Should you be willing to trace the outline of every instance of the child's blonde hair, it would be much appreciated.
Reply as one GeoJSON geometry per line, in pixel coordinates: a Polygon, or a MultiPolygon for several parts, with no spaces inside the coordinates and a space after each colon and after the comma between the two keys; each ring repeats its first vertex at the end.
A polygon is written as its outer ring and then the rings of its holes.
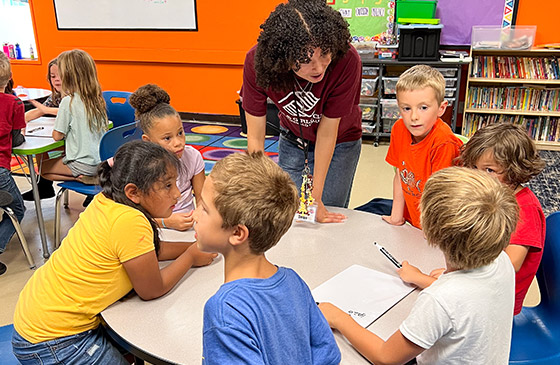
{"type": "Polygon", "coordinates": [[[534,142],[522,127],[509,123],[498,123],[496,124],[491,124],[477,131],[465,145],[463,145],[461,153],[458,159],[458,163],[469,168],[475,168],[477,162],[486,151],[492,151],[494,159],[504,171],[504,179],[506,183],[514,187],[527,182],[537,175],[541,173],[545,166],[545,162],[540,157],[534,142]]]}
{"type": "Polygon", "coordinates": [[[170,96],[166,91],[157,85],[153,84],[147,84],[138,88],[129,98],[129,102],[135,110],[135,116],[138,121],[139,126],[144,133],[149,133],[153,126],[155,119],[163,118],[169,116],[177,116],[179,119],[179,115],[177,112],[170,104],[170,96]]]}
{"type": "Polygon", "coordinates": [[[401,74],[396,85],[397,99],[400,92],[416,90],[422,89],[428,87],[432,88],[439,104],[440,104],[444,101],[445,89],[445,80],[442,74],[436,69],[426,65],[417,65],[410,68],[401,74]]]}
{"type": "Polygon", "coordinates": [[[239,224],[247,226],[249,232],[249,246],[253,254],[259,254],[263,253],[275,245],[290,227],[298,206],[297,189],[288,174],[262,152],[248,153],[244,152],[231,154],[215,164],[210,175],[215,189],[215,196],[214,203],[223,220],[223,228],[230,228],[239,224]]]}
{"type": "Polygon", "coordinates": [[[79,94],[85,106],[88,125],[91,131],[104,131],[107,127],[107,121],[106,104],[103,98],[100,84],[97,75],[96,65],[93,59],[89,54],[82,50],[74,49],[74,50],[62,52],[57,58],[58,65],[62,84],[62,90],[63,94],[68,95],[73,99],[75,93],[79,94]]]}
{"type": "Polygon", "coordinates": [[[12,76],[11,66],[9,58],[8,58],[4,52],[0,52],[0,92],[2,92],[3,93],[5,88],[12,76]]]}
{"type": "Polygon", "coordinates": [[[515,230],[518,219],[518,205],[512,190],[487,173],[473,169],[461,167],[451,167],[435,172],[426,182],[420,203],[422,228],[429,244],[439,247],[443,251],[448,263],[456,269],[471,269],[483,266],[492,262],[509,243],[511,235],[515,230]]]}

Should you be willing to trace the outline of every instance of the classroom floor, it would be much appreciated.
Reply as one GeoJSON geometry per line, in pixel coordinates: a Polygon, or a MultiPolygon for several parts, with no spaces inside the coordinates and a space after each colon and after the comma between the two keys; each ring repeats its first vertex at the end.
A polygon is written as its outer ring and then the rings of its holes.
{"type": "MultiPolygon", "coordinates": [[[[374,147],[371,141],[365,140],[362,146],[362,150],[354,182],[349,208],[357,207],[375,197],[391,198],[392,190],[393,168],[384,161],[388,148],[388,144],[382,142],[378,147],[374,147]]],[[[206,125],[184,122],[185,128],[187,143],[200,150],[205,160],[206,169],[210,170],[215,161],[238,149],[244,149],[246,145],[239,126],[215,125],[206,125]]],[[[2,291],[0,298],[0,327],[12,323],[13,312],[19,293],[34,271],[29,269],[18,239],[15,235],[8,246],[6,251],[0,256],[0,260],[8,266],[8,271],[0,277],[0,287],[2,291]]],[[[27,210],[22,224],[22,228],[37,266],[42,265],[45,261],[42,256],[40,238],[36,222],[35,208],[33,202],[25,202],[27,210]]],[[[61,232],[63,238],[83,210],[82,204],[84,196],[71,192],[69,209],[65,209],[61,216],[61,232]]],[[[42,200],[42,208],[49,245],[52,251],[54,236],[54,211],[55,198],[42,200]]],[[[273,159],[277,157],[277,138],[269,138],[266,143],[266,151],[273,159]]],[[[531,288],[525,304],[534,305],[539,301],[538,290],[531,288]]],[[[16,176],[16,182],[23,193],[31,188],[25,177],[16,176]]]]}

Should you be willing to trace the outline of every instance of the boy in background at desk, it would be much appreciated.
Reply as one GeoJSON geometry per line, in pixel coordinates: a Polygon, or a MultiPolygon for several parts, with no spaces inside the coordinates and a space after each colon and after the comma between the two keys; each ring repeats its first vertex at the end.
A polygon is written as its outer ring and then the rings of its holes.
{"type": "Polygon", "coordinates": [[[516,294],[514,316],[521,312],[524,299],[536,273],[542,257],[546,232],[546,220],[540,203],[535,195],[529,188],[522,185],[543,171],[545,164],[540,157],[534,142],[522,127],[508,123],[500,123],[490,125],[478,130],[464,147],[460,156],[460,163],[467,167],[485,171],[496,177],[503,184],[511,188],[515,195],[520,208],[520,220],[505,251],[509,256],[516,272],[516,294]]]}
{"type": "MultiPolygon", "coordinates": [[[[25,112],[25,119],[26,123],[46,115],[52,115],[56,116],[58,114],[58,110],[62,97],[61,91],[62,83],[59,73],[57,59],[57,57],[49,62],[48,67],[47,79],[50,85],[52,94],[42,104],[34,100],[28,100],[36,108],[25,112]]],[[[55,197],[55,192],[53,186],[53,181],[42,177],[37,182],[40,200],[55,197]]],[[[29,201],[33,201],[34,199],[32,189],[22,194],[24,200],[29,201]]]]}
{"type": "MultiPolygon", "coordinates": [[[[23,219],[25,210],[24,204],[19,190],[11,174],[11,158],[13,142],[13,131],[17,131],[25,128],[24,109],[23,102],[17,96],[10,94],[4,92],[8,83],[12,76],[10,61],[3,52],[0,52],[0,190],[9,193],[13,199],[12,203],[7,206],[13,210],[19,222],[23,219]]],[[[5,213],[4,217],[0,217],[0,254],[5,251],[6,246],[15,232],[12,222],[5,213]]],[[[4,274],[7,270],[6,265],[0,262],[0,275],[4,274]]]]}
{"type": "Polygon", "coordinates": [[[331,331],[315,302],[307,285],[293,270],[270,263],[263,254],[277,243],[290,226],[298,206],[297,190],[289,175],[261,152],[249,153],[236,153],[228,156],[217,163],[204,183],[201,204],[197,206],[194,216],[198,247],[201,251],[221,253],[224,257],[225,282],[214,296],[207,301],[204,310],[203,346],[203,364],[339,364],[341,356],[331,331]]]}
{"type": "MultiPolygon", "coordinates": [[[[323,303],[319,305],[332,328],[339,330],[359,352],[376,364],[403,364],[417,356],[417,364],[506,364],[509,358],[514,298],[514,271],[508,256],[504,251],[517,224],[518,208],[516,200],[511,190],[486,173],[461,167],[450,167],[434,173],[427,181],[420,203],[423,231],[429,244],[442,250],[446,261],[446,272],[420,293],[410,313],[394,334],[386,342],[359,325],[346,313],[329,303],[323,303]]],[[[412,275],[404,280],[417,285],[416,276],[412,275]]],[[[426,275],[420,273],[420,281],[426,275]]]]}
{"type": "Polygon", "coordinates": [[[390,144],[386,159],[388,163],[396,168],[393,184],[393,202],[390,216],[382,216],[385,221],[394,225],[402,225],[407,221],[417,228],[421,228],[420,223],[420,214],[418,206],[424,185],[429,176],[440,169],[451,166],[453,161],[459,154],[459,150],[462,144],[461,140],[455,136],[449,126],[440,119],[445,111],[448,102],[444,100],[445,86],[445,80],[440,72],[433,68],[425,65],[416,65],[403,73],[399,78],[396,87],[398,105],[402,118],[397,121],[391,130],[390,144]]]}

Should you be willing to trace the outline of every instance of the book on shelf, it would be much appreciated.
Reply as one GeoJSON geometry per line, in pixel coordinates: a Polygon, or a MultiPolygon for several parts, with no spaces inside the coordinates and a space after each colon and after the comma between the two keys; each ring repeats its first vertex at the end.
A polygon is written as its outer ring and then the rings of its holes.
{"type": "Polygon", "coordinates": [[[560,65],[557,57],[553,56],[547,57],[527,57],[505,56],[475,56],[472,64],[470,77],[477,78],[494,78],[544,80],[560,80],[560,65]]]}
{"type": "Polygon", "coordinates": [[[463,123],[463,135],[470,137],[478,130],[490,124],[499,123],[511,123],[523,126],[526,130],[529,136],[538,142],[560,142],[560,128],[558,125],[560,121],[560,117],[544,116],[531,116],[515,115],[493,114],[485,114],[467,113],[463,123]]]}

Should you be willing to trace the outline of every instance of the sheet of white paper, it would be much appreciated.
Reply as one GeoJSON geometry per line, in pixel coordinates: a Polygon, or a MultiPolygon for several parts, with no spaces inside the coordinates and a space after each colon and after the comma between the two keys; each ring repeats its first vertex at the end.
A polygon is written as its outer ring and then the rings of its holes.
{"type": "Polygon", "coordinates": [[[55,118],[49,117],[42,117],[35,120],[28,122],[26,127],[25,136],[42,137],[52,137],[53,128],[54,126],[54,122],[55,118]]]}
{"type": "Polygon", "coordinates": [[[192,242],[196,241],[195,236],[194,238],[195,232],[193,228],[186,231],[179,231],[171,229],[159,228],[159,237],[161,241],[172,242],[192,242]]]}
{"type": "Polygon", "coordinates": [[[400,278],[358,265],[353,265],[336,275],[319,286],[312,291],[314,299],[318,302],[329,302],[335,305],[351,315],[362,327],[366,328],[384,313],[392,307],[413,290],[414,288],[402,282],[400,278]]]}

